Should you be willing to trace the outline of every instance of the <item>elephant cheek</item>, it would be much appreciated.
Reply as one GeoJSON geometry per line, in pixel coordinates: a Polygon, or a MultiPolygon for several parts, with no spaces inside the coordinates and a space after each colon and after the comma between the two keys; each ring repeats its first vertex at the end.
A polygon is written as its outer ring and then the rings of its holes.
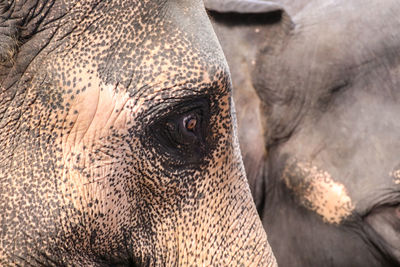
{"type": "Polygon", "coordinates": [[[90,146],[94,142],[108,135],[111,129],[126,129],[127,119],[129,115],[125,107],[129,102],[129,94],[119,89],[118,85],[103,85],[100,80],[93,76],[89,76],[91,82],[87,83],[77,83],[74,88],[64,87],[64,100],[70,107],[64,115],[65,125],[63,129],[63,138],[62,142],[64,146],[64,153],[68,153],[72,149],[80,145],[90,146]]]}
{"type": "MultiPolygon", "coordinates": [[[[105,195],[108,187],[106,177],[112,176],[116,169],[121,168],[122,163],[106,151],[105,146],[114,133],[122,134],[126,131],[131,115],[136,110],[128,110],[127,107],[131,101],[127,92],[116,85],[104,85],[95,76],[88,73],[82,73],[80,77],[87,82],[78,82],[70,87],[64,85],[63,90],[64,104],[69,107],[63,113],[63,127],[59,128],[61,148],[58,152],[58,157],[62,159],[63,165],[62,171],[64,179],[60,187],[65,198],[72,202],[73,206],[77,208],[83,212],[89,203],[95,198],[106,199],[105,195]]],[[[118,151],[114,151],[115,155],[127,149],[121,142],[118,146],[118,151]]]]}

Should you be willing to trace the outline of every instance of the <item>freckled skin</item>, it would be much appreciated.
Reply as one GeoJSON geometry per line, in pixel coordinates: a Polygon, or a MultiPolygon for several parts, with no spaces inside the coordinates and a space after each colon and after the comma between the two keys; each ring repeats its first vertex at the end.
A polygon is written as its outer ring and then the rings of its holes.
{"type": "Polygon", "coordinates": [[[7,33],[16,43],[0,47],[3,60],[0,66],[0,148],[0,211],[0,265],[15,266],[275,266],[276,262],[257,214],[244,173],[237,141],[230,92],[230,80],[225,61],[200,1],[54,1],[13,1],[0,5],[4,17],[16,24],[21,31],[7,33]],[[188,115],[198,119],[194,129],[181,124],[188,115]]]}
{"type": "Polygon", "coordinates": [[[296,197],[298,202],[304,207],[320,215],[325,223],[332,224],[339,224],[351,215],[354,209],[354,206],[343,185],[334,181],[329,173],[321,170],[309,163],[305,162],[296,162],[296,161],[291,164],[287,164],[283,172],[282,177],[287,188],[291,190],[296,197]]]}

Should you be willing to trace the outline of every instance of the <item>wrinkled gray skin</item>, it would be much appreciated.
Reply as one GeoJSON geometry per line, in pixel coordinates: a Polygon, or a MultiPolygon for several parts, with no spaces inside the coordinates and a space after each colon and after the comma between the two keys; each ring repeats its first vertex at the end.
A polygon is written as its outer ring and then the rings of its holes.
{"type": "Polygon", "coordinates": [[[201,0],[163,1],[156,0],[108,1],[82,0],[78,1],[2,0],[0,6],[0,266],[276,266],[247,183],[237,141],[231,96],[231,85],[226,63],[201,0]]]}
{"type": "Polygon", "coordinates": [[[269,239],[280,266],[400,266],[400,182],[399,178],[400,158],[400,22],[400,3],[395,0],[377,1],[339,0],[335,1],[309,1],[300,8],[290,6],[290,1],[283,1],[283,7],[256,15],[247,11],[242,14],[211,12],[212,22],[228,61],[232,75],[242,153],[249,182],[265,227],[270,232],[269,239]],[[331,217],[324,217],[323,211],[330,203],[308,198],[312,194],[321,196],[328,193],[325,189],[318,193],[310,182],[331,182],[344,187],[329,187],[339,189],[349,198],[340,198],[349,201],[346,207],[338,205],[331,217]],[[306,171],[297,166],[311,166],[315,168],[306,171]],[[289,12],[284,12],[285,4],[289,12]]]}

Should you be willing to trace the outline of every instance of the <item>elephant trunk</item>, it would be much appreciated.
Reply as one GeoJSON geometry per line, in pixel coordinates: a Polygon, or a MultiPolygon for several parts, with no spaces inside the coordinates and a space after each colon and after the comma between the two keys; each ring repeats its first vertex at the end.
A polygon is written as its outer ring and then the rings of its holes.
{"type": "MultiPolygon", "coordinates": [[[[182,206],[179,213],[160,224],[160,232],[170,231],[171,225],[175,225],[174,236],[162,236],[158,243],[164,245],[162,253],[167,257],[166,262],[178,262],[184,266],[271,266],[277,266],[275,258],[267,240],[267,236],[257,213],[246,179],[239,166],[231,177],[223,183],[216,181],[210,182],[205,190],[212,193],[202,195],[200,193],[182,206]]],[[[217,173],[214,177],[221,177],[217,173]]]]}

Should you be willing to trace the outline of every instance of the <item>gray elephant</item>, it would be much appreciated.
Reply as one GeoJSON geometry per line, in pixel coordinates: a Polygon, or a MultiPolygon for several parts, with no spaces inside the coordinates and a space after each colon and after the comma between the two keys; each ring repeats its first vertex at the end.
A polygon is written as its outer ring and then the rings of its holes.
{"type": "Polygon", "coordinates": [[[112,1],[11,0],[0,3],[0,266],[272,266],[276,264],[247,183],[236,136],[228,68],[201,0],[181,1],[148,0],[112,1]]]}
{"type": "Polygon", "coordinates": [[[239,134],[245,166],[253,194],[264,225],[270,232],[269,239],[280,266],[400,266],[400,77],[400,2],[395,0],[375,1],[348,0],[326,1],[300,1],[294,9],[287,0],[283,4],[251,0],[249,5],[235,1],[225,1],[220,5],[206,3],[231,70],[238,118],[239,134]],[[290,12],[285,12],[285,4],[290,12]]]}

